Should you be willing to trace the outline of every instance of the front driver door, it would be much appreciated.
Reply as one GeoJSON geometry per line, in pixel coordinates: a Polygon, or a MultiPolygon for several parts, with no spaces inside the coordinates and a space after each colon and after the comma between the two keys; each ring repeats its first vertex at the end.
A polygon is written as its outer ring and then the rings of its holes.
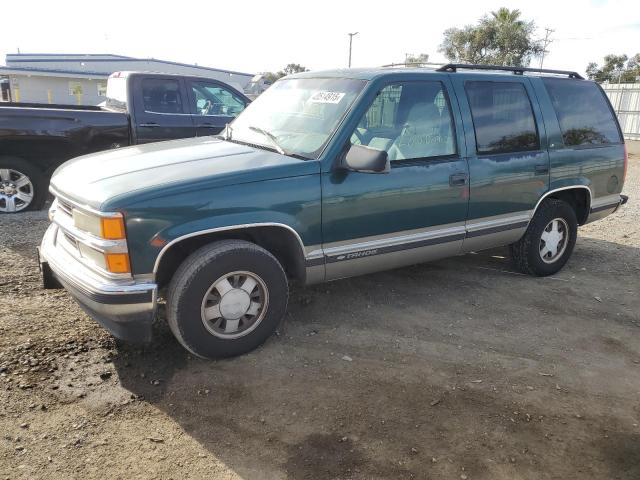
{"type": "Polygon", "coordinates": [[[323,204],[323,243],[327,280],[410,264],[456,254],[460,251],[464,237],[467,208],[467,168],[456,132],[462,131],[459,114],[452,106],[447,87],[448,81],[445,75],[435,77],[434,81],[405,81],[386,84],[370,100],[370,106],[357,125],[348,143],[364,145],[389,152],[391,169],[387,174],[374,174],[342,170],[334,168],[322,174],[323,204]]]}
{"type": "Polygon", "coordinates": [[[228,88],[219,83],[205,80],[188,80],[189,88],[191,96],[191,107],[192,121],[196,128],[196,136],[216,135],[221,132],[227,124],[233,121],[233,119],[243,111],[246,106],[246,100],[228,88]]]}

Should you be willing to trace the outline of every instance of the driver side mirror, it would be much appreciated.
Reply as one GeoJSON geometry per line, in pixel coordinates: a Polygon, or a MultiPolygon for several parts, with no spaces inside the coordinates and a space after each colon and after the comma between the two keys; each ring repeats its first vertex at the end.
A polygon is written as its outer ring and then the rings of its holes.
{"type": "Polygon", "coordinates": [[[367,173],[388,173],[390,170],[390,164],[387,151],[379,150],[362,145],[352,144],[340,162],[341,167],[348,170],[367,173]]]}

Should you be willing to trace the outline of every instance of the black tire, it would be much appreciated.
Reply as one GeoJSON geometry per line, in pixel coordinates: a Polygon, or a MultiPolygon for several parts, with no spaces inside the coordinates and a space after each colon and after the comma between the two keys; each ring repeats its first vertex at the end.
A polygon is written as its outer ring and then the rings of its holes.
{"type": "Polygon", "coordinates": [[[280,263],[271,253],[255,244],[240,240],[225,240],[210,244],[199,249],[189,256],[180,266],[174,275],[168,288],[167,301],[167,315],[168,323],[175,337],[188,351],[197,356],[210,359],[236,356],[249,352],[263,343],[276,330],[286,311],[288,299],[288,284],[286,275],[280,263]],[[205,327],[202,312],[204,298],[216,280],[227,274],[239,271],[250,272],[262,280],[267,291],[266,311],[254,329],[237,338],[221,338],[213,334],[205,327]]]}
{"type": "Polygon", "coordinates": [[[21,208],[15,212],[6,212],[6,200],[0,200],[0,214],[5,213],[17,213],[32,210],[41,210],[47,198],[48,182],[43,173],[36,167],[25,160],[17,157],[5,156],[0,156],[0,169],[9,169],[20,173],[28,178],[33,188],[33,197],[30,203],[25,207],[21,208]]]}
{"type": "Polygon", "coordinates": [[[572,206],[562,200],[554,199],[546,199],[540,205],[531,221],[525,234],[520,240],[510,246],[511,255],[515,268],[521,272],[536,276],[548,276],[556,273],[566,264],[572,253],[576,242],[578,225],[575,211],[572,206]],[[547,264],[541,256],[541,241],[543,232],[553,219],[563,219],[568,229],[568,234],[565,240],[566,244],[563,252],[554,259],[549,259],[547,264]]]}

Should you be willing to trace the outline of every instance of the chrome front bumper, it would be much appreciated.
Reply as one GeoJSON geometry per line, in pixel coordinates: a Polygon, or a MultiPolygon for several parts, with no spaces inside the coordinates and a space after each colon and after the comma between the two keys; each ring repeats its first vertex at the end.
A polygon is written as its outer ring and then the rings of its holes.
{"type": "Polygon", "coordinates": [[[46,284],[49,271],[75,299],[86,312],[116,337],[126,341],[145,342],[151,339],[151,327],[156,314],[157,284],[145,282],[113,280],[102,277],[81,263],[64,249],[56,245],[59,226],[52,224],[46,231],[39,250],[39,260],[46,284]]]}

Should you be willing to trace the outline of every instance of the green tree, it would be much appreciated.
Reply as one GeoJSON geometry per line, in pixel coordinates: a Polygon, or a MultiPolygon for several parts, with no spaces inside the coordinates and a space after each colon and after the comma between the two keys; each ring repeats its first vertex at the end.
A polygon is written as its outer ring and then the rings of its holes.
{"type": "Polygon", "coordinates": [[[429,54],[421,53],[417,55],[410,54],[406,55],[405,63],[408,64],[418,64],[427,63],[429,59],[429,54]]]}
{"type": "Polygon", "coordinates": [[[468,25],[462,28],[450,28],[444,31],[444,39],[438,50],[451,61],[464,63],[506,65],[513,66],[528,66],[532,59],[540,56],[543,51],[542,42],[533,38],[536,28],[534,22],[522,20],[520,11],[516,9],[512,10],[503,7],[482,17],[476,25],[468,25]]]}
{"type": "Polygon", "coordinates": [[[277,72],[263,72],[262,74],[264,78],[267,82],[272,83],[285,76],[295,73],[304,72],[309,70],[307,68],[299,64],[289,63],[284,69],[277,72]]]}
{"type": "Polygon", "coordinates": [[[284,76],[296,73],[309,71],[306,67],[305,67],[299,64],[290,63],[281,71],[278,73],[282,76],[284,76]]]}
{"type": "Polygon", "coordinates": [[[617,83],[637,83],[640,76],[640,53],[639,53],[630,58],[626,55],[619,55],[611,54],[604,57],[604,63],[601,68],[597,63],[592,62],[587,65],[586,71],[588,78],[596,81],[600,83],[606,82],[617,83]]]}

